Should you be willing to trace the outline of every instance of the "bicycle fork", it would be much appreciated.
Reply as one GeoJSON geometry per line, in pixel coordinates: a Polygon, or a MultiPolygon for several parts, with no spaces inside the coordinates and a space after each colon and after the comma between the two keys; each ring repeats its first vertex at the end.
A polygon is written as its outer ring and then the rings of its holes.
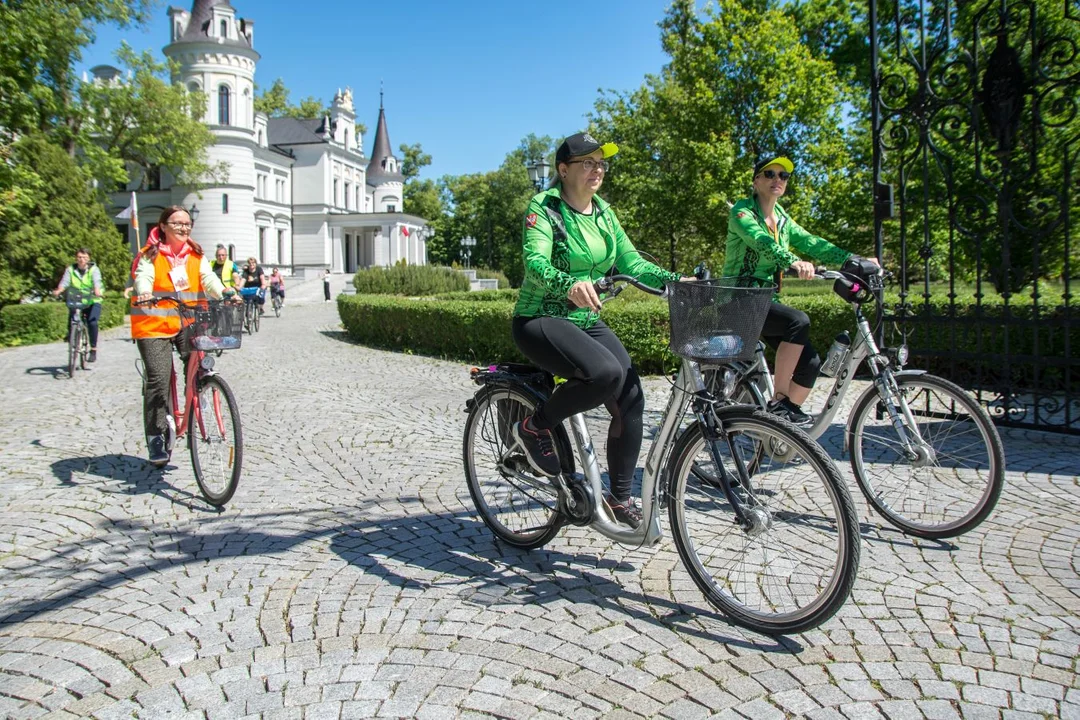
{"type": "Polygon", "coordinates": [[[933,466],[936,462],[936,452],[920,435],[917,424],[904,396],[890,371],[887,369],[875,375],[874,382],[885,411],[897,435],[904,455],[916,467],[933,466]]]}

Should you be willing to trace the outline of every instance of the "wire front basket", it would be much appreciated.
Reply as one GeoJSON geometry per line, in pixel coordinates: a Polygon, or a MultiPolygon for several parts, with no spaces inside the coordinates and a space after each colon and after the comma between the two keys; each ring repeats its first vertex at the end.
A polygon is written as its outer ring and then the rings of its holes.
{"type": "Polygon", "coordinates": [[[738,278],[721,278],[712,280],[689,282],[676,282],[668,284],[670,331],[670,350],[675,354],[688,360],[704,364],[719,364],[749,359],[753,356],[775,289],[772,285],[764,287],[749,287],[746,280],[738,278]]]}
{"type": "Polygon", "coordinates": [[[85,309],[92,305],[94,297],[92,293],[88,292],[69,286],[65,291],[65,301],[68,307],[72,309],[85,309]]]}
{"type": "Polygon", "coordinates": [[[244,307],[242,303],[222,302],[211,302],[206,309],[197,309],[194,313],[194,322],[186,328],[194,348],[201,351],[212,351],[237,349],[241,346],[244,307]]]}

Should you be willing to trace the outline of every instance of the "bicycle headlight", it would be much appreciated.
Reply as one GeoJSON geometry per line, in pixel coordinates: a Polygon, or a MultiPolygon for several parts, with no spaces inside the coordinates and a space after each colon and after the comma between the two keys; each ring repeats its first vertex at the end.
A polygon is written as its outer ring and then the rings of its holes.
{"type": "Polygon", "coordinates": [[[215,363],[215,359],[209,355],[205,355],[201,360],[201,367],[205,370],[210,372],[213,368],[215,363]]]}
{"type": "Polygon", "coordinates": [[[890,360],[890,362],[894,367],[901,368],[906,365],[909,359],[909,350],[907,344],[903,344],[894,348],[890,348],[886,349],[886,353],[890,360]]]}

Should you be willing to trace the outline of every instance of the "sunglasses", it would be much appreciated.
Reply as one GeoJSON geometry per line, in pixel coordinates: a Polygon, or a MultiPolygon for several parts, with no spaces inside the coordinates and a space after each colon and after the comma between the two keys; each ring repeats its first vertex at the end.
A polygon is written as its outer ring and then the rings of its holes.
{"type": "Polygon", "coordinates": [[[786,182],[790,177],[791,173],[784,171],[765,170],[760,174],[770,180],[778,178],[781,180],[786,182]]]}

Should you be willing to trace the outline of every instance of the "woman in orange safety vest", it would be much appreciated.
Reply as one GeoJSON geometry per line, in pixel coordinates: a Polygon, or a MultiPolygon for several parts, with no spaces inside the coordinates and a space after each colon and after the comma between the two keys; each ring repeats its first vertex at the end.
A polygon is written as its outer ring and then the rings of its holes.
{"type": "MultiPolygon", "coordinates": [[[[134,274],[134,301],[139,302],[172,295],[186,302],[205,300],[207,296],[220,300],[226,289],[214,272],[201,247],[190,238],[192,223],[187,211],[182,206],[170,206],[161,213],[156,229],[157,243],[147,243],[140,251],[134,274]]],[[[150,462],[159,467],[168,463],[170,448],[166,447],[169,419],[167,405],[173,345],[186,357],[190,349],[177,342],[182,325],[179,311],[171,302],[158,305],[133,305],[131,312],[131,330],[144,364],[146,375],[144,399],[144,423],[150,462]]]]}

